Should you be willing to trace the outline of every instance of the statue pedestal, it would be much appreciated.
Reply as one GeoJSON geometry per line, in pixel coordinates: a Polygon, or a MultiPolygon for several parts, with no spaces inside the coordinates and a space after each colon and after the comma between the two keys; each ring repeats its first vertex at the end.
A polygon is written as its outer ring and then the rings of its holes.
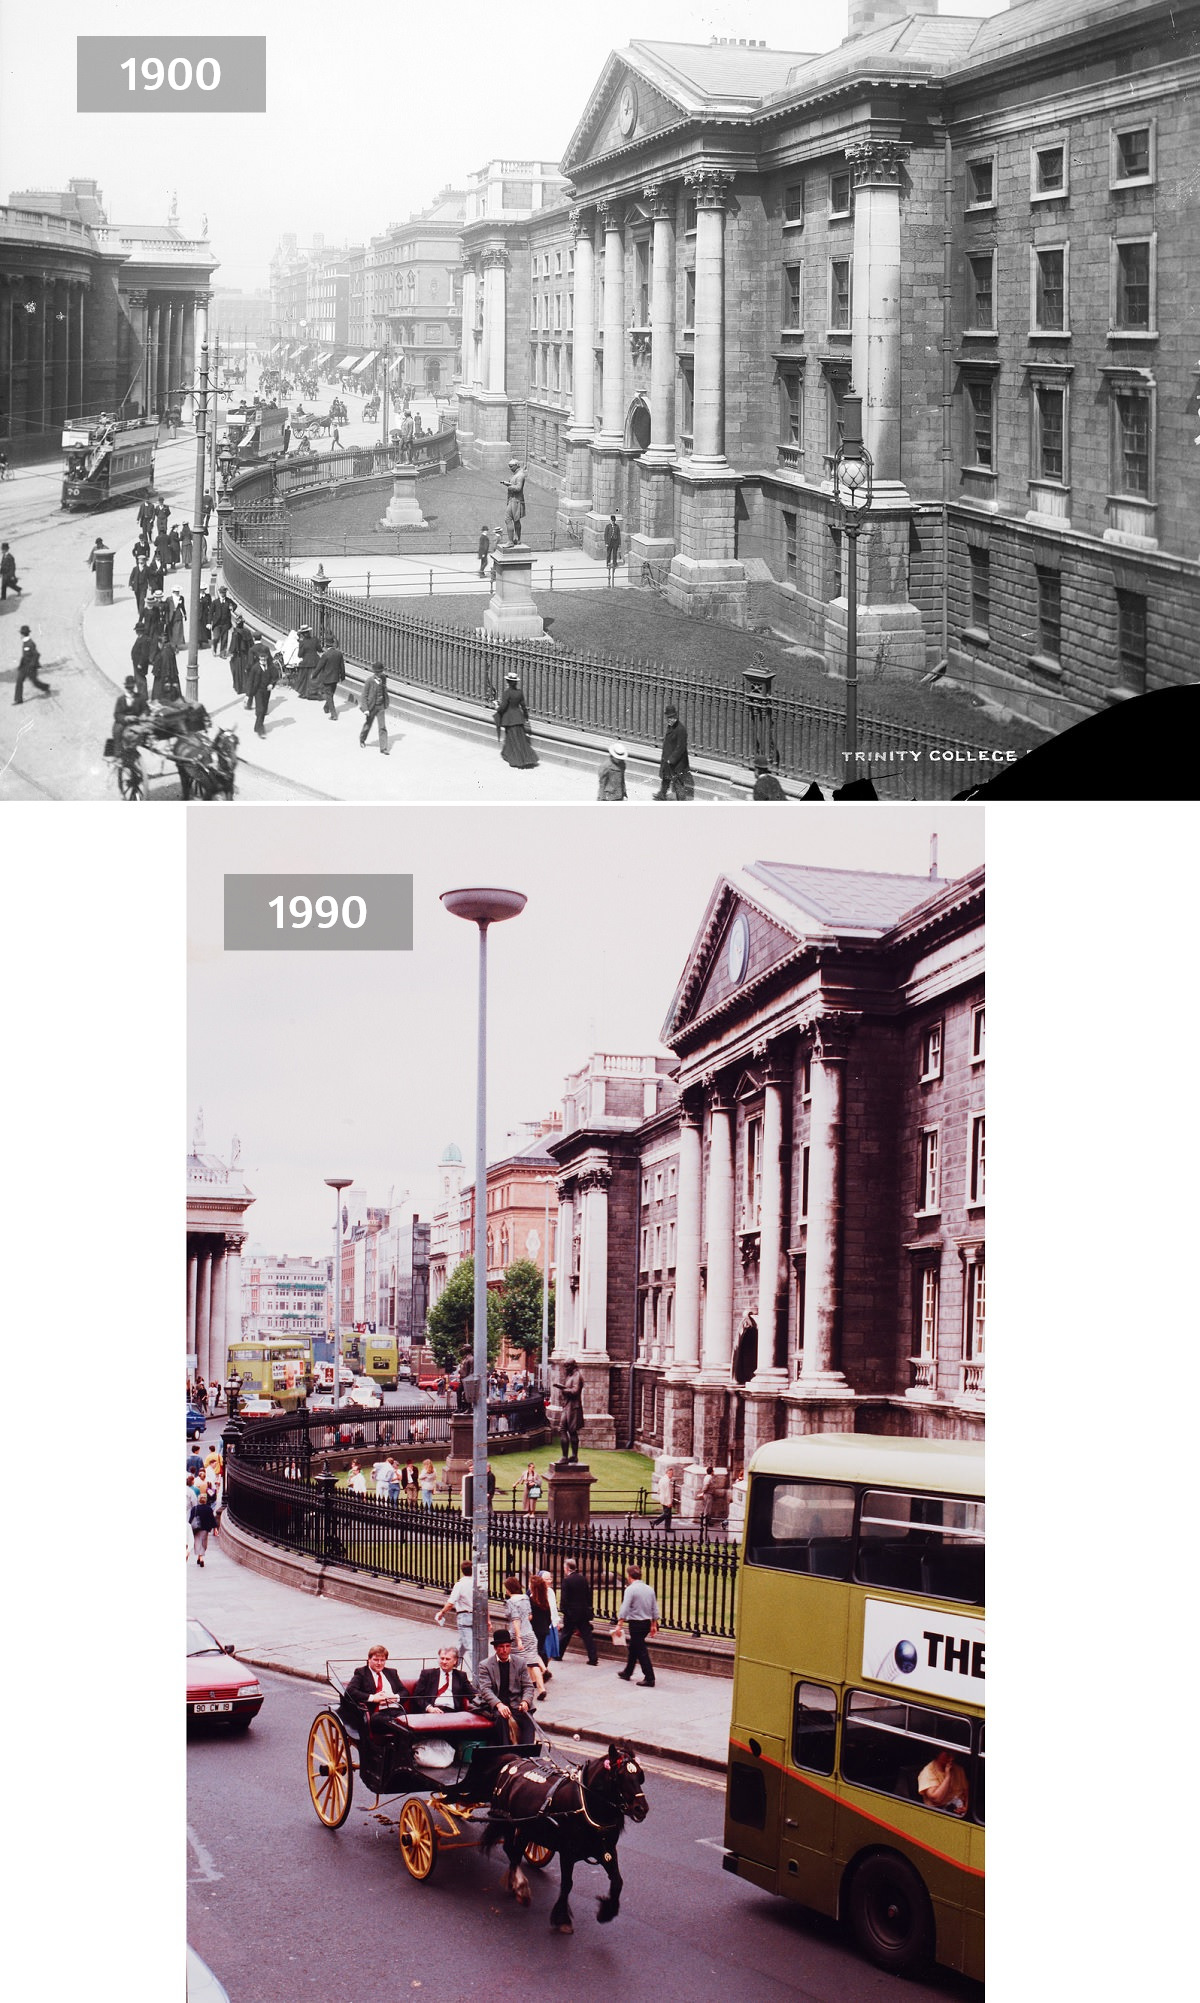
{"type": "Polygon", "coordinates": [[[547,1519],[549,1524],[557,1526],[587,1525],[590,1520],[590,1488],[596,1480],[585,1463],[572,1462],[568,1464],[551,1464],[548,1475],[547,1519]]]}
{"type": "Polygon", "coordinates": [[[546,639],[543,618],[538,614],[530,583],[535,553],[524,543],[502,547],[496,554],[492,595],[484,615],[484,631],[498,638],[546,639]]]}
{"type": "Polygon", "coordinates": [[[452,1490],[473,1467],[473,1415],[468,1412],[464,1414],[453,1413],[450,1420],[450,1445],[444,1472],[447,1485],[452,1490]]]}
{"type": "Polygon", "coordinates": [[[412,464],[393,471],[393,494],[379,526],[386,528],[405,528],[426,529],[429,525],[422,514],[417,495],[417,468],[412,464]]]}

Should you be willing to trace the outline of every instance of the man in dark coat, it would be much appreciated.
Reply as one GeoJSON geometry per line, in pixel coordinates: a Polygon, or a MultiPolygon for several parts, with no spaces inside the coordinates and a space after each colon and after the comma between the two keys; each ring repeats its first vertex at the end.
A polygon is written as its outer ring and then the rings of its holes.
{"type": "Polygon", "coordinates": [[[298,695],[304,700],[322,700],[324,692],[319,683],[318,674],[320,651],[310,626],[303,625],[299,628],[295,682],[298,695]]]}
{"type": "Polygon", "coordinates": [[[146,566],[146,571],[148,582],[148,587],[151,592],[161,592],[165,579],[164,569],[156,553],[149,561],[146,566]]]}
{"type": "Polygon", "coordinates": [[[143,611],[146,597],[151,587],[149,574],[145,561],[139,557],[129,577],[128,584],[135,598],[140,619],[143,611]]]}
{"type": "Polygon", "coordinates": [[[146,498],[139,507],[137,519],[139,528],[143,537],[148,539],[149,533],[155,519],[155,504],[152,499],[146,498]]]}
{"type": "Polygon", "coordinates": [[[604,531],[604,542],[608,580],[610,585],[614,583],[621,550],[621,531],[615,514],[611,514],[604,531]]]}
{"type": "Polygon", "coordinates": [[[486,523],[481,529],[478,547],[479,569],[479,576],[482,580],[486,574],[487,561],[490,553],[490,541],[486,523]]]}
{"type": "Polygon", "coordinates": [[[156,508],[154,517],[158,534],[164,536],[166,535],[171,511],[170,505],[164,501],[159,503],[156,508]]]}
{"type": "Polygon", "coordinates": [[[217,599],[213,601],[211,613],[211,625],[214,651],[223,656],[227,654],[233,619],[233,605],[229,598],[227,588],[223,586],[219,589],[217,599]]]}
{"type": "Polygon", "coordinates": [[[593,1595],[591,1585],[581,1572],[576,1561],[569,1559],[565,1561],[559,1599],[563,1618],[560,1641],[560,1654],[565,1657],[567,1644],[577,1631],[585,1645],[589,1666],[597,1666],[598,1658],[596,1642],[592,1627],[593,1611],[593,1595]]]}
{"type": "Polygon", "coordinates": [[[512,1654],[512,1639],[508,1629],[498,1627],[492,1632],[493,1649],[478,1670],[475,1693],[475,1706],[494,1718],[493,1742],[500,1744],[535,1743],[536,1733],[531,1713],[535,1698],[534,1687],[523,1654],[512,1654]]]}
{"type": "Polygon", "coordinates": [[[0,600],[8,596],[9,591],[13,591],[18,597],[22,595],[21,588],[18,583],[15,560],[8,543],[0,541],[0,600]]]}
{"type": "Polygon", "coordinates": [[[204,587],[200,594],[198,609],[198,647],[207,649],[211,644],[211,629],[212,599],[208,589],[204,587]]]}
{"type": "Polygon", "coordinates": [[[22,625],[20,631],[22,646],[18,667],[14,699],[14,704],[22,704],[24,700],[23,693],[24,684],[29,681],[44,695],[51,695],[52,688],[39,678],[40,655],[27,625],[22,625]]]}
{"type": "Polygon", "coordinates": [[[438,1709],[450,1711],[463,1711],[471,1708],[472,1686],[470,1679],[457,1667],[458,1651],[454,1645],[447,1645],[438,1650],[438,1666],[423,1669],[414,1684],[409,1709],[431,1711],[438,1709]]]}
{"type": "Polygon", "coordinates": [[[338,687],[345,675],[344,655],[331,636],[318,662],[317,676],[319,684],[324,693],[324,711],[331,720],[337,720],[336,696],[338,687]]]}
{"type": "Polygon", "coordinates": [[[679,719],[677,709],[670,704],[665,711],[665,728],[660,763],[660,787],[654,798],[661,801],[688,801],[694,797],[694,782],[689,766],[687,730],[679,719]]]}
{"type": "Polygon", "coordinates": [[[185,522],[179,534],[179,540],[180,558],[184,566],[190,567],[192,559],[192,546],[193,542],[192,531],[189,523],[185,522]]]}
{"type": "Polygon", "coordinates": [[[154,659],[154,676],[149,697],[152,702],[182,701],[182,692],[179,680],[176,653],[169,636],[165,634],[160,641],[154,659]]]}
{"type": "Polygon", "coordinates": [[[278,681],[278,675],[270,647],[261,634],[255,632],[246,681],[248,699],[246,707],[255,709],[255,734],[265,738],[265,722],[271,691],[278,681]]]}
{"type": "Polygon", "coordinates": [[[381,662],[372,663],[371,675],[364,684],[360,698],[360,707],[364,715],[364,722],[359,741],[361,748],[365,748],[372,725],[377,722],[380,752],[386,756],[389,751],[387,716],[389,701],[386,670],[381,662]]]}
{"type": "Polygon", "coordinates": [[[114,710],[112,735],[119,750],[123,737],[125,725],[130,721],[146,714],[148,706],[144,679],[139,692],[138,682],[134,674],[125,678],[123,693],[118,697],[114,710]]]}
{"type": "Polygon", "coordinates": [[[392,1717],[399,1712],[403,1691],[400,1677],[387,1663],[388,1649],[380,1643],[369,1648],[367,1663],[355,1670],[347,1685],[340,1707],[351,1722],[365,1727],[370,1734],[387,1733],[392,1729],[392,1717]]]}
{"type": "Polygon", "coordinates": [[[138,692],[144,701],[148,696],[148,678],[154,650],[150,636],[143,623],[139,622],[135,640],[131,649],[131,662],[133,670],[133,676],[138,692]]]}
{"type": "Polygon", "coordinates": [[[245,625],[242,615],[238,613],[234,619],[229,647],[229,657],[233,690],[239,695],[246,695],[250,660],[253,644],[250,631],[245,625]]]}

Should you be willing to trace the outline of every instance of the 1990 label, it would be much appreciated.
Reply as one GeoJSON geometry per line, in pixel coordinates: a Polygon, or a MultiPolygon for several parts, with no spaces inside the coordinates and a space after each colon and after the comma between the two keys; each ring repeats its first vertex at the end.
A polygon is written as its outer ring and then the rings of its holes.
{"type": "Polygon", "coordinates": [[[260,36],[82,36],[77,39],[77,108],[79,112],[192,113],[211,111],[261,113],[266,110],[266,39],[260,36]]]}
{"type": "Polygon", "coordinates": [[[247,874],[224,877],[224,945],[226,951],[411,951],[413,942],[413,878],[409,875],[388,874],[288,875],[247,874]]]}

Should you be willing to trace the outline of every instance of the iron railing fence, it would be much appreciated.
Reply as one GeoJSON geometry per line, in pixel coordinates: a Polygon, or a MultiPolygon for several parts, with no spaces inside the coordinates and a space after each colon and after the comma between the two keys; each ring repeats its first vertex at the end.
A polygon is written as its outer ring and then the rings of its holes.
{"type": "MultiPolygon", "coordinates": [[[[246,1457],[240,1449],[229,1457],[224,1504],[233,1521],[253,1534],[317,1561],[406,1582],[446,1596],[471,1554],[471,1522],[450,1504],[416,1508],[364,1498],[337,1487],[331,1475],[308,1480],[269,1469],[246,1457]]],[[[713,1542],[674,1541],[648,1531],[607,1525],[553,1526],[545,1518],[494,1513],[489,1522],[489,1594],[502,1601],[505,1577],[545,1569],[560,1583],[565,1559],[573,1558],[592,1586],[596,1620],[615,1620],[630,1566],[635,1563],[657,1596],[661,1627],[698,1636],[732,1637],[738,1562],[736,1545],[713,1542]]]]}
{"type": "Polygon", "coordinates": [[[844,704],[782,694],[765,700],[736,684],[706,679],[684,666],[672,667],[527,640],[497,639],[485,632],[418,618],[396,598],[368,599],[291,576],[240,538],[239,509],[261,508],[273,495],[272,481],[289,479],[294,469],[267,467],[242,475],[235,488],[237,507],[223,542],[223,568],[231,592],[251,613],[286,632],[307,622],[317,634],[333,634],[350,664],[363,669],[378,660],[391,674],[414,687],[483,707],[496,703],[507,672],[517,673],[530,711],[534,738],[539,717],[561,727],[656,747],[660,744],[666,702],[677,703],[694,753],[751,770],[759,755],[795,782],[815,780],[832,787],[868,773],[882,798],[945,799],[991,768],[993,750],[954,735],[858,711],[858,762],[848,769],[844,756],[844,704]]]}
{"type": "MultiPolygon", "coordinates": [[[[358,1408],[344,1407],[336,1414],[322,1410],[293,1412],[280,1418],[252,1422],[226,1436],[236,1441],[235,1453],[281,1473],[293,1465],[306,1470],[314,1457],[329,1452],[360,1452],[378,1457],[400,1449],[408,1459],[427,1446],[447,1446],[451,1437],[451,1413],[448,1409],[394,1407],[358,1408]]],[[[500,1446],[509,1437],[520,1439],[547,1431],[545,1398],[538,1397],[488,1403],[488,1438],[500,1446]]]]}

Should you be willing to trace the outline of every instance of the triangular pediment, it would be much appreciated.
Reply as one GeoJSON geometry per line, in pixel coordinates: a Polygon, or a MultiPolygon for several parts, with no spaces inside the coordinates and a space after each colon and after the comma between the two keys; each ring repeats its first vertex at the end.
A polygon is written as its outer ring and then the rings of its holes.
{"type": "Polygon", "coordinates": [[[617,154],[622,148],[634,146],[655,133],[678,125],[689,116],[689,106],[667,94],[618,54],[611,54],[561,162],[561,170],[568,178],[585,170],[591,161],[617,154]]]}
{"type": "Polygon", "coordinates": [[[745,895],[729,878],[719,880],[682,975],[661,1038],[669,1046],[691,1023],[735,1004],[739,995],[750,990],[776,967],[795,958],[810,929],[801,922],[793,926],[766,908],[766,902],[745,895]]]}

